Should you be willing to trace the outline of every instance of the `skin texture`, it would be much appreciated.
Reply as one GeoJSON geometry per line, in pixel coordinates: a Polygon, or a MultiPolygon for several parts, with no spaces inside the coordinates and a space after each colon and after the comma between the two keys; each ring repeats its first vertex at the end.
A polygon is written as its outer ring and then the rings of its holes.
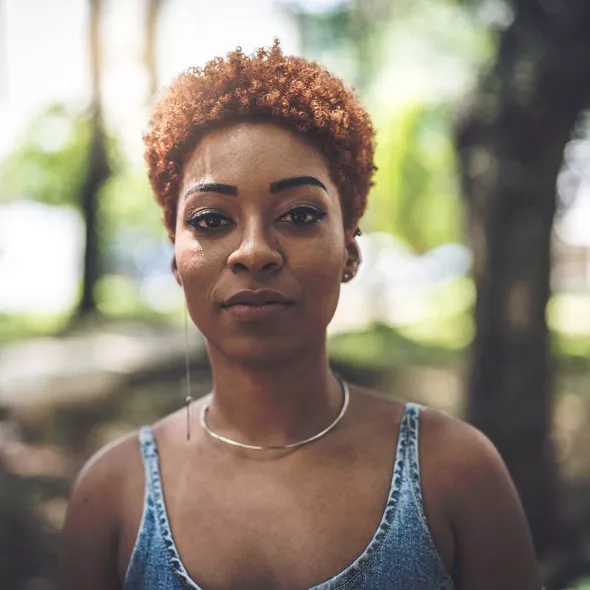
{"type": "MultiPolygon", "coordinates": [[[[185,294],[190,317],[207,339],[214,384],[207,421],[214,430],[234,439],[257,445],[282,444],[308,437],[329,425],[340,410],[343,394],[329,370],[326,352],[326,328],[334,313],[344,273],[355,273],[361,258],[352,233],[344,230],[340,199],[323,155],[304,139],[272,123],[243,123],[210,132],[185,161],[178,207],[173,271],[185,294]],[[240,289],[276,289],[295,301],[289,310],[271,321],[252,323],[236,322],[221,304],[240,289]],[[301,176],[317,178],[327,190],[312,184],[271,192],[272,182],[301,176]],[[235,196],[202,189],[212,183],[236,187],[235,196]],[[201,233],[189,225],[206,212],[197,225],[214,227],[213,233],[201,233]],[[321,218],[309,212],[309,206],[319,210],[321,218]]],[[[350,408],[339,426],[320,440],[291,452],[260,453],[231,448],[208,437],[194,419],[192,440],[187,444],[182,410],[155,423],[166,503],[177,548],[188,572],[205,590],[288,590],[308,588],[330,578],[348,566],[367,546],[380,522],[388,494],[403,403],[351,386],[350,408]]],[[[490,442],[474,428],[428,408],[421,417],[420,454],[425,507],[434,542],[448,571],[456,564],[458,589],[531,590],[538,587],[531,541],[520,503],[503,463],[490,442]]],[[[140,524],[145,482],[135,433],[101,451],[89,461],[75,484],[64,529],[59,588],[120,589],[140,524]]],[[[192,417],[198,416],[202,400],[198,400],[192,417]]]]}

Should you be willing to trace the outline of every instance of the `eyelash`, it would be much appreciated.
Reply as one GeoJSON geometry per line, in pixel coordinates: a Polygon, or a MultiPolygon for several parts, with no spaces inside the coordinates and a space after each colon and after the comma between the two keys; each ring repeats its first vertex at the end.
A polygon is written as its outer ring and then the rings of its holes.
{"type": "MultiPolygon", "coordinates": [[[[224,225],[220,225],[216,227],[205,227],[198,225],[200,221],[213,218],[218,218],[221,220],[228,220],[228,218],[214,210],[206,210],[198,213],[188,219],[185,224],[196,231],[205,234],[209,234],[221,231],[225,228],[231,227],[231,224],[224,225]]],[[[303,212],[316,218],[309,222],[300,223],[291,222],[291,224],[301,228],[315,225],[321,222],[327,214],[314,207],[308,206],[297,206],[284,213],[279,219],[280,219],[296,212],[303,212]]]]}

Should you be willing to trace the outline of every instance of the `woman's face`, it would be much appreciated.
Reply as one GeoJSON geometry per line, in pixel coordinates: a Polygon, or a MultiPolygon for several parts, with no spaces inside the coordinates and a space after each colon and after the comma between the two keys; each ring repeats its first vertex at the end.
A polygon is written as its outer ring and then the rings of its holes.
{"type": "Polygon", "coordinates": [[[175,275],[184,290],[189,314],[210,345],[230,358],[266,361],[288,355],[325,340],[326,328],[334,314],[344,273],[354,274],[359,261],[359,253],[352,232],[344,232],[339,194],[330,176],[327,162],[321,153],[304,139],[276,125],[265,123],[242,123],[209,132],[185,161],[179,197],[175,243],[175,275]]]}

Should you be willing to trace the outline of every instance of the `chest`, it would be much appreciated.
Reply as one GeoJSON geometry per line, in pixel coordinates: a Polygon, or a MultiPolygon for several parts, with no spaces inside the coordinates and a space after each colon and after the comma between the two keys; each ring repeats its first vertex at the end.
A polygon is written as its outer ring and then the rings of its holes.
{"type": "MultiPolygon", "coordinates": [[[[300,452],[291,460],[227,460],[227,455],[216,455],[208,445],[206,452],[199,454],[198,447],[191,450],[190,456],[183,458],[181,449],[162,445],[159,462],[164,502],[175,547],[188,574],[204,590],[284,590],[309,589],[341,573],[366,551],[380,525],[389,496],[397,441],[391,435],[392,416],[385,415],[380,428],[381,412],[372,417],[370,429],[353,436],[349,433],[345,443],[336,443],[325,453],[319,444],[308,449],[316,454],[308,458],[300,452]]],[[[423,484],[428,490],[425,509],[434,542],[446,565],[450,567],[453,555],[452,533],[448,521],[439,503],[433,468],[427,468],[423,484]]],[[[142,473],[137,477],[129,477],[136,485],[130,489],[119,538],[119,569],[122,580],[138,534],[144,493],[142,473]]],[[[429,456],[427,448],[423,456],[429,456]]]]}
{"type": "Polygon", "coordinates": [[[187,479],[184,485],[169,486],[166,499],[170,524],[181,560],[192,578],[205,590],[280,589],[310,588],[334,576],[350,565],[367,547],[380,523],[390,490],[392,465],[382,464],[325,465],[312,468],[274,471],[270,469],[237,471],[187,479]]]}

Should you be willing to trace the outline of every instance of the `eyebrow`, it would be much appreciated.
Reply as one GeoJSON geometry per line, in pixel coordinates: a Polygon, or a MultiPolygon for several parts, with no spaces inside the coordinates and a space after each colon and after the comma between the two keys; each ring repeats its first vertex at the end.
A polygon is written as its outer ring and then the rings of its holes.
{"type": "MultiPolygon", "coordinates": [[[[317,186],[328,192],[326,186],[318,179],[312,176],[300,176],[281,180],[270,184],[270,193],[275,194],[284,190],[298,186],[308,185],[317,186]]],[[[184,194],[184,199],[195,193],[199,193],[212,192],[232,196],[238,196],[238,191],[237,186],[220,183],[202,183],[192,187],[184,194]]]]}
{"type": "Polygon", "coordinates": [[[300,177],[287,178],[270,184],[270,192],[274,194],[283,190],[298,186],[307,185],[318,186],[327,192],[326,186],[318,179],[312,176],[298,176],[300,177]]]}
{"type": "Polygon", "coordinates": [[[184,195],[184,199],[188,198],[190,195],[199,192],[211,192],[223,194],[233,196],[237,196],[238,192],[236,186],[219,183],[204,183],[202,184],[198,184],[190,188],[184,195]]]}

